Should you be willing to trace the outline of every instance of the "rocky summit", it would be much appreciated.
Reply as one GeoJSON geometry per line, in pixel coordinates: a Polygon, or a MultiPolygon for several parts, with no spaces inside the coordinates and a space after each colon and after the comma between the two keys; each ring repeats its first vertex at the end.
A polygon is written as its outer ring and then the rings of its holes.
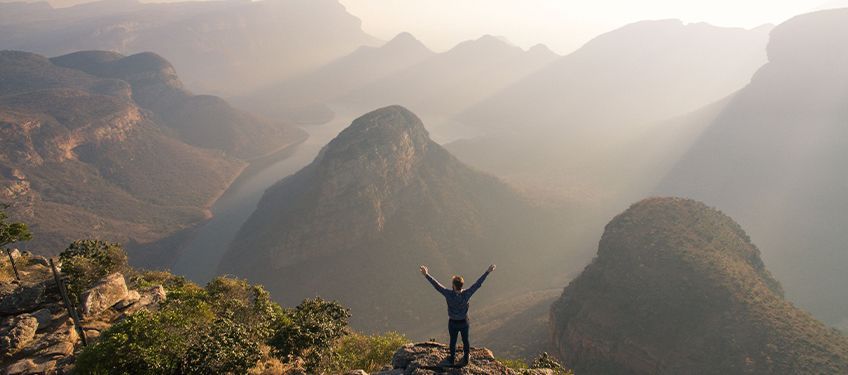
{"type": "MultiPolygon", "coordinates": [[[[449,354],[448,346],[435,342],[408,343],[397,350],[392,359],[392,364],[384,370],[374,373],[374,375],[429,375],[434,374],[469,375],[490,375],[494,374],[511,375],[551,375],[555,373],[550,369],[527,369],[517,371],[509,368],[497,360],[491,351],[485,348],[472,348],[469,364],[463,367],[458,367],[451,365],[447,362],[449,354]]],[[[357,374],[355,371],[349,374],[357,374]]]]}
{"type": "Polygon", "coordinates": [[[757,248],[738,224],[720,212],[696,201],[676,198],[651,198],[635,204],[608,224],[600,242],[597,258],[564,290],[561,299],[552,306],[553,336],[561,356],[579,373],[630,374],[835,374],[848,372],[848,338],[818,321],[783,298],[782,288],[766,269],[757,248]]]}

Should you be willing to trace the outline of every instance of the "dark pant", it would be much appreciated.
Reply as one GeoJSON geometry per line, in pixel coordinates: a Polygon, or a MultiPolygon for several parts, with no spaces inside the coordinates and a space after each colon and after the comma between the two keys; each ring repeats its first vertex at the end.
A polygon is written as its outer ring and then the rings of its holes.
{"type": "Polygon", "coordinates": [[[468,361],[470,353],[469,334],[469,324],[467,320],[456,320],[450,319],[448,327],[450,338],[450,360],[454,362],[456,353],[457,335],[461,333],[462,337],[464,350],[463,361],[468,361]]]}

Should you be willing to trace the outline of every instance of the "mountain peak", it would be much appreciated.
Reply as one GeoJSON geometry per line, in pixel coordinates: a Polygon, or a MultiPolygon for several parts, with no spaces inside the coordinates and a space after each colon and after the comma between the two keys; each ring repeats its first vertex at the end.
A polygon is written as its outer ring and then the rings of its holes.
{"type": "Polygon", "coordinates": [[[397,35],[389,41],[384,44],[381,48],[386,49],[400,49],[406,51],[412,49],[416,50],[429,51],[429,48],[413,35],[408,32],[402,32],[397,35]]]}
{"type": "Polygon", "coordinates": [[[426,150],[431,142],[429,135],[422,122],[414,113],[399,105],[394,105],[372,111],[354,120],[350,126],[344,130],[326,146],[319,157],[324,162],[335,159],[346,160],[369,159],[376,158],[381,159],[392,158],[409,159],[426,150]]]}
{"type": "Polygon", "coordinates": [[[502,37],[486,34],[477,39],[464,41],[458,44],[447,52],[449,53],[454,52],[475,53],[473,54],[484,53],[491,53],[497,51],[521,50],[512,44],[504,37],[502,37]]]}
{"type": "Polygon", "coordinates": [[[735,220],[695,200],[676,198],[651,198],[635,204],[607,224],[599,246],[598,255],[579,277],[572,281],[552,308],[555,343],[564,359],[581,373],[654,373],[658,367],[669,373],[730,373],[734,372],[759,373],[844,373],[848,366],[848,339],[799,310],[784,299],[779,285],[762,264],[758,250],[735,220]],[[734,355],[727,355],[727,347],[734,347],[734,355]]]}

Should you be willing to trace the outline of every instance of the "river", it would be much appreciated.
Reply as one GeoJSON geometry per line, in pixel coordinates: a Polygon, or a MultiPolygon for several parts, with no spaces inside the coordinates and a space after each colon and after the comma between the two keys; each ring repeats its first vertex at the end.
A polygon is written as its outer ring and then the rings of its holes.
{"type": "Polygon", "coordinates": [[[298,171],[314,160],[321,148],[351,123],[355,115],[337,115],[330,123],[304,127],[309,136],[306,140],[283,151],[274,162],[268,163],[258,168],[254,165],[247,168],[243,173],[214,204],[211,209],[213,217],[196,230],[192,238],[181,248],[180,253],[172,269],[173,273],[184,276],[197,283],[204,284],[215,277],[219,263],[239,229],[255,209],[265,190],[278,181],[298,171]]]}

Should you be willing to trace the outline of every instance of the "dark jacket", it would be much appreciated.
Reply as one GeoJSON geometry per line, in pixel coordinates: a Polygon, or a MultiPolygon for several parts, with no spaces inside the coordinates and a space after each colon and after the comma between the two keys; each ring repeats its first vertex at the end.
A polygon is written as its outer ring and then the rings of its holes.
{"type": "Polygon", "coordinates": [[[482,285],[489,273],[488,270],[470,287],[461,291],[456,291],[452,289],[446,288],[436,280],[429,275],[430,274],[425,275],[427,279],[433,286],[437,290],[445,297],[448,308],[448,315],[451,320],[466,320],[469,306],[469,301],[472,296],[482,285]]]}

